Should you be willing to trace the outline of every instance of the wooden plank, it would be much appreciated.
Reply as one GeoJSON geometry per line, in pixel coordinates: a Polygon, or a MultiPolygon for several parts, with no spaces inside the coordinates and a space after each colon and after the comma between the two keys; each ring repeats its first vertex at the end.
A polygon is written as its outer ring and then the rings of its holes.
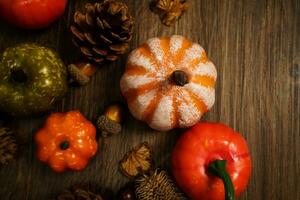
{"type": "MultiPolygon", "coordinates": [[[[205,120],[224,122],[243,134],[247,140],[253,157],[253,171],[249,187],[240,199],[246,200],[261,199],[291,200],[300,199],[299,188],[300,166],[299,155],[300,127],[299,123],[300,109],[300,82],[299,78],[300,58],[300,2],[296,0],[229,0],[225,1],[209,0],[190,0],[191,5],[188,11],[176,25],[169,28],[161,24],[157,16],[149,10],[148,1],[127,0],[131,12],[136,18],[135,34],[131,43],[132,50],[150,37],[177,34],[183,35],[200,44],[207,50],[209,56],[217,66],[218,75],[216,103],[212,110],[205,116],[205,120]]],[[[51,199],[67,187],[79,184],[88,184],[92,188],[100,188],[103,193],[107,188],[115,192],[128,181],[119,173],[117,165],[125,152],[142,141],[148,141],[153,148],[156,166],[170,170],[170,159],[171,151],[182,130],[176,130],[169,133],[158,133],[130,116],[126,120],[122,134],[108,139],[99,139],[100,151],[84,172],[69,172],[62,174],[55,174],[37,160],[34,154],[35,150],[33,139],[34,134],[42,124],[47,114],[38,117],[26,119],[6,119],[17,132],[20,150],[16,162],[0,169],[0,199],[31,199],[51,199]]],[[[71,88],[65,98],[55,106],[55,111],[66,111],[77,108],[90,119],[94,121],[107,105],[112,101],[122,100],[119,87],[119,82],[126,60],[126,54],[121,59],[109,66],[103,66],[97,73],[88,86],[80,88],[71,88]]],[[[58,51],[66,63],[74,62],[77,58],[78,53],[71,43],[68,28],[72,21],[74,10],[82,7],[86,1],[71,1],[63,18],[47,29],[40,31],[22,31],[0,23],[0,49],[24,42],[33,42],[52,47],[58,51]]]]}

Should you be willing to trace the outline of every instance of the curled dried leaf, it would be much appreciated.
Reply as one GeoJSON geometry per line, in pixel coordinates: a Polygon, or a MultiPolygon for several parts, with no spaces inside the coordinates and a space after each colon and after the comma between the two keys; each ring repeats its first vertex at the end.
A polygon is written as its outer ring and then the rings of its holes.
{"type": "Polygon", "coordinates": [[[144,142],[136,147],[125,155],[125,157],[121,160],[120,164],[120,168],[124,175],[125,175],[131,178],[138,177],[136,176],[141,175],[150,171],[152,166],[152,152],[148,144],[149,143],[144,142]]]}
{"type": "Polygon", "coordinates": [[[185,1],[187,0],[154,0],[153,2],[152,0],[151,6],[152,10],[159,14],[161,19],[163,23],[164,24],[168,26],[172,25],[175,21],[177,21],[188,8],[188,3],[185,1]]]}
{"type": "Polygon", "coordinates": [[[74,64],[70,64],[68,67],[68,71],[71,78],[71,82],[75,82],[82,86],[87,84],[90,80],[90,77],[95,73],[97,68],[93,65],[87,62],[81,62],[74,64]]]}

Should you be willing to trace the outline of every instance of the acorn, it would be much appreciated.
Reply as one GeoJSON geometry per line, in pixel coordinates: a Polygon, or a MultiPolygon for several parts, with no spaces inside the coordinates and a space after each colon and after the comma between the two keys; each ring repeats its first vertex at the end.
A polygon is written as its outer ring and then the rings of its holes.
{"type": "Polygon", "coordinates": [[[134,184],[130,183],[126,185],[124,186],[126,187],[121,188],[118,194],[118,200],[137,200],[137,198],[135,194],[135,189],[134,184]]]}
{"type": "Polygon", "coordinates": [[[70,64],[68,67],[68,71],[71,79],[70,82],[73,83],[75,82],[76,83],[81,86],[85,85],[90,81],[90,77],[95,73],[97,69],[96,66],[88,62],[79,62],[75,64],[70,64]]]}
{"type": "Polygon", "coordinates": [[[102,137],[106,137],[110,136],[114,134],[118,134],[121,132],[122,128],[121,124],[123,119],[123,114],[124,110],[122,105],[119,103],[115,103],[117,104],[113,104],[107,107],[103,115],[100,116],[97,121],[97,126],[98,128],[101,132],[102,137]]]}

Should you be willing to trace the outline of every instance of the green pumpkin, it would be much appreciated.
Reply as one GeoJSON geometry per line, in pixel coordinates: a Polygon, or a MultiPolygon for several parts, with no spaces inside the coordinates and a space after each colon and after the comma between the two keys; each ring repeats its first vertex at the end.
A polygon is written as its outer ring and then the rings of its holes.
{"type": "Polygon", "coordinates": [[[51,109],[53,103],[62,98],[67,90],[67,75],[66,68],[62,61],[53,50],[33,44],[25,44],[6,49],[0,56],[0,111],[15,116],[23,116],[37,113],[51,109]]]}

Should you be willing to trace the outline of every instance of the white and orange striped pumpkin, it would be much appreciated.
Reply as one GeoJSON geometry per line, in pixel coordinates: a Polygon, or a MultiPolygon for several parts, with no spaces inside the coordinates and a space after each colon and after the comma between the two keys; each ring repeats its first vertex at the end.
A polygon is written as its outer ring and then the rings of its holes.
{"type": "Polygon", "coordinates": [[[181,36],[175,35],[171,37],[152,38],[132,52],[129,56],[126,68],[120,83],[122,93],[127,101],[129,109],[133,116],[140,120],[145,121],[154,129],[161,131],[166,131],[178,127],[189,127],[198,122],[203,114],[213,106],[215,99],[215,91],[214,87],[217,75],[216,69],[213,63],[209,61],[204,50],[199,44],[194,43],[181,36]]]}

